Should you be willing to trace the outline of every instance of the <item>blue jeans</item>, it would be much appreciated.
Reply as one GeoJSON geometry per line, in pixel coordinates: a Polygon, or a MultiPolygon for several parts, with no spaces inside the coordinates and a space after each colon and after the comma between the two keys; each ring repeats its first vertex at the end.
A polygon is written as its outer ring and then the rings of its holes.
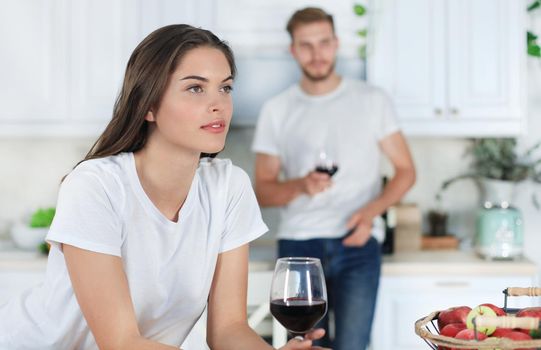
{"type": "Polygon", "coordinates": [[[318,326],[326,329],[327,336],[316,345],[330,347],[334,350],[365,350],[369,343],[372,323],[374,314],[381,267],[381,249],[379,243],[372,237],[363,247],[345,247],[342,243],[342,238],[333,239],[283,240],[278,240],[278,257],[298,257],[303,256],[320,258],[326,278],[329,310],[333,310],[335,323],[335,334],[332,340],[328,337],[328,313],[318,326]]]}

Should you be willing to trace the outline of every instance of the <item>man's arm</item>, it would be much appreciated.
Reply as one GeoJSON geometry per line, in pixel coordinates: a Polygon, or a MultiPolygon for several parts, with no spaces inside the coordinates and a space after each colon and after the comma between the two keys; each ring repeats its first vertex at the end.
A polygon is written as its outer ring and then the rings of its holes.
{"type": "Polygon", "coordinates": [[[281,162],[279,157],[261,153],[257,153],[255,164],[255,190],[258,201],[262,207],[281,206],[286,205],[300,195],[305,194],[312,196],[327,189],[331,184],[330,176],[324,173],[311,172],[304,177],[283,181],[279,181],[279,176],[281,168],[281,162]]]}
{"type": "Polygon", "coordinates": [[[380,140],[380,146],[383,152],[389,159],[394,169],[394,175],[378,198],[370,202],[353,214],[348,223],[348,227],[352,228],[356,227],[354,233],[342,241],[345,245],[358,246],[363,246],[370,237],[373,218],[383,213],[386,209],[399,201],[415,182],[416,174],[412,158],[407,144],[401,132],[396,132],[380,140]]]}

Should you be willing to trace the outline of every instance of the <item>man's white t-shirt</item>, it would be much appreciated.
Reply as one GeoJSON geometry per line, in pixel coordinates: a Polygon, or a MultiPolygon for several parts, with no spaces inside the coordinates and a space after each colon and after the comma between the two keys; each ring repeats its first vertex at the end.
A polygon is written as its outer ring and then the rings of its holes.
{"type": "MultiPolygon", "coordinates": [[[[265,103],[259,117],[252,148],[254,152],[278,156],[281,162],[284,178],[289,179],[302,177],[315,169],[318,153],[321,148],[331,149],[339,169],[332,178],[333,184],[331,188],[314,196],[301,195],[281,209],[281,219],[277,234],[279,238],[300,240],[318,238],[335,238],[343,236],[347,230],[346,224],[352,214],[364,205],[378,196],[381,190],[380,166],[381,154],[379,143],[382,139],[399,130],[394,109],[390,100],[382,91],[361,81],[343,78],[338,87],[328,94],[315,96],[306,94],[297,84],[265,103]]],[[[381,226],[377,227],[376,221],[372,233],[377,238],[382,239],[381,226]]]]}
{"type": "Polygon", "coordinates": [[[179,213],[178,223],[168,220],[154,205],[143,190],[136,172],[133,153],[123,153],[118,155],[83,162],[66,177],[60,189],[55,218],[46,239],[52,244],[45,283],[0,307],[0,349],[18,350],[23,349],[98,349],[77,302],[67,271],[60,243],[69,244],[87,250],[121,257],[127,278],[140,332],[144,337],[175,346],[180,345],[205,308],[218,255],[247,243],[267,231],[248,177],[240,168],[233,166],[229,160],[201,159],[186,200],[179,213]]]}

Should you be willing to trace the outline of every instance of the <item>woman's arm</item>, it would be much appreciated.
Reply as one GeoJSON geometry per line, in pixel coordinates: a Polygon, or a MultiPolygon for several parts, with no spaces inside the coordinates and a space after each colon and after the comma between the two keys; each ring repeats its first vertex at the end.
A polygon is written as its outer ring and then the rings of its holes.
{"type": "Polygon", "coordinates": [[[247,287],[248,265],[248,245],[246,244],[238,248],[219,254],[208,303],[207,340],[209,347],[214,350],[264,350],[273,348],[269,345],[248,326],[247,319],[247,287]]]}
{"type": "Polygon", "coordinates": [[[63,243],[63,250],[68,270],[75,294],[80,307],[99,348],[103,350],[113,349],[118,350],[126,349],[135,350],[172,350],[177,348],[151,341],[142,337],[139,331],[129,289],[128,283],[123,268],[121,258],[110,255],[92,252],[69,245],[63,243]]]}

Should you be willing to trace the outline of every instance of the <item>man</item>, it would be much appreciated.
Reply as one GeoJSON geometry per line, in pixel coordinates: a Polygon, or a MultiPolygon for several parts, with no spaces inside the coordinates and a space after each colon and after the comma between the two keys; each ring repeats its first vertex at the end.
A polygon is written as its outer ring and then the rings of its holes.
{"type": "MultiPolygon", "coordinates": [[[[330,308],[334,314],[334,340],[327,339],[320,345],[329,346],[336,350],[364,350],[368,344],[374,312],[381,265],[380,246],[374,235],[373,223],[390,206],[398,202],[415,181],[415,170],[406,142],[397,125],[391,103],[381,91],[360,81],[342,78],[334,71],[339,41],[335,35],[332,16],[317,8],[305,8],[294,13],[286,26],[291,38],[290,51],[303,73],[300,82],[270,100],[263,106],[257,126],[253,147],[256,153],[255,180],[256,193],[261,206],[281,206],[282,210],[278,236],[279,256],[313,256],[321,259],[327,280],[330,308]],[[338,169],[334,176],[315,171],[318,151],[327,147],[332,147],[338,169]],[[381,192],[380,162],[381,154],[386,156],[394,168],[394,176],[381,192]]],[[[327,318],[321,323],[328,330],[327,318]]]]}

